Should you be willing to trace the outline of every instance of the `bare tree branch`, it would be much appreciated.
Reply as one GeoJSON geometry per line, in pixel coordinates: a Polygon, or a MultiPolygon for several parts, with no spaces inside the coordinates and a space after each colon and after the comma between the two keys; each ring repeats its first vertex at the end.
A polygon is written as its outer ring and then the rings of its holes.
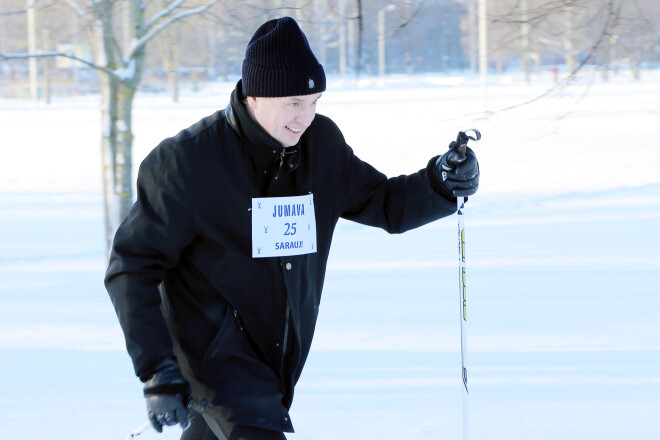
{"type": "Polygon", "coordinates": [[[229,17],[234,19],[227,19],[222,17],[215,13],[210,11],[211,12],[206,13],[205,17],[210,19],[214,23],[220,24],[223,26],[242,32],[246,32],[245,27],[241,20],[233,15],[229,17]]]}
{"type": "Polygon", "coordinates": [[[80,18],[84,17],[87,15],[86,11],[79,6],[75,1],[71,0],[65,0],[65,1],[76,13],[80,18]]]}
{"type": "Polygon", "coordinates": [[[168,7],[160,11],[145,24],[145,28],[147,31],[157,24],[161,19],[171,15],[173,11],[180,7],[187,0],[177,0],[172,2],[168,7]]]}
{"type": "Polygon", "coordinates": [[[150,29],[147,33],[137,40],[132,43],[124,59],[130,59],[148,43],[152,39],[158,34],[175,22],[196,14],[202,13],[221,0],[209,0],[206,4],[197,8],[191,9],[173,16],[150,29]]]}
{"type": "Polygon", "coordinates": [[[607,38],[610,36],[611,30],[616,24],[620,18],[622,3],[618,3],[618,7],[614,7],[617,5],[617,0],[608,0],[607,5],[608,14],[604,24],[596,40],[592,45],[588,53],[569,75],[544,92],[524,102],[496,110],[490,111],[471,113],[463,116],[488,115],[512,110],[529,105],[546,97],[566,86],[575,80],[577,73],[582,70],[585,66],[596,58],[600,53],[598,49],[605,43],[607,38]]]}
{"type": "Polygon", "coordinates": [[[19,15],[27,13],[29,10],[35,8],[39,0],[32,0],[34,1],[30,4],[29,4],[24,8],[20,10],[4,12],[0,12],[0,17],[7,16],[19,15]]]}
{"type": "Polygon", "coordinates": [[[0,60],[22,59],[37,58],[60,57],[66,58],[80,62],[96,70],[101,71],[111,76],[118,77],[115,71],[112,70],[89,61],[72,54],[61,52],[54,51],[50,52],[46,52],[34,54],[26,53],[17,54],[7,53],[0,53],[0,60]]]}

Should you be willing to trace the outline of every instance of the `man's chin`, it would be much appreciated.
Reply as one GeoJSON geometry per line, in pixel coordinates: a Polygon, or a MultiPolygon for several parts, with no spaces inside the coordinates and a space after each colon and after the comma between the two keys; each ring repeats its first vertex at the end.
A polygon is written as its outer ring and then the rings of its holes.
{"type": "Polygon", "coordinates": [[[297,137],[293,139],[290,138],[285,141],[283,141],[281,140],[280,142],[285,148],[292,147],[298,144],[300,137],[297,137]]]}

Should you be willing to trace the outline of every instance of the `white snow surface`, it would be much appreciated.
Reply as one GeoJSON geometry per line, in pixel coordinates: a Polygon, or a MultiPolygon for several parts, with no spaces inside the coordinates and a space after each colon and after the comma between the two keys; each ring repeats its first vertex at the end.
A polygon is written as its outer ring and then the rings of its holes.
{"type": "MultiPolygon", "coordinates": [[[[470,198],[465,211],[468,289],[468,362],[471,438],[487,440],[652,439],[660,432],[660,167],[660,71],[648,70],[637,83],[625,71],[606,82],[591,72],[557,89],[548,73],[526,86],[518,74],[490,78],[485,96],[478,77],[417,75],[344,81],[330,77],[317,111],[334,118],[357,155],[391,176],[417,171],[444,150],[460,129],[477,128],[484,134],[481,142],[473,144],[481,165],[481,190],[470,198]]],[[[50,106],[0,98],[0,438],[4,440],[34,439],[121,439],[147,419],[139,382],[135,377],[113,309],[102,282],[106,263],[102,207],[99,96],[57,98],[50,106]]],[[[452,216],[399,236],[345,221],[339,223],[333,243],[315,341],[291,411],[296,432],[287,439],[462,439],[459,302],[457,273],[456,216],[452,216]]],[[[139,94],[134,104],[134,168],[158,142],[225,106],[234,81],[205,85],[199,92],[183,92],[177,105],[164,95],[139,94]]],[[[149,429],[139,439],[178,439],[180,428],[169,428],[161,435],[149,429]]]]}

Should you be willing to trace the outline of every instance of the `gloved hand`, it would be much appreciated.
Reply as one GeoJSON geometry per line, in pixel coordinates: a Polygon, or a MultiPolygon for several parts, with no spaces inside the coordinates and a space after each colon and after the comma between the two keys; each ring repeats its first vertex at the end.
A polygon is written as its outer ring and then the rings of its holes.
{"type": "Polygon", "coordinates": [[[183,429],[187,429],[194,414],[193,410],[188,406],[189,396],[189,387],[181,375],[176,362],[172,359],[166,359],[157,365],[154,374],[144,384],[144,395],[147,400],[147,409],[149,420],[156,431],[161,432],[163,426],[180,424],[183,429]]]}
{"type": "Polygon", "coordinates": [[[442,155],[432,159],[429,163],[428,169],[431,175],[431,184],[435,191],[442,195],[446,198],[451,199],[461,196],[465,197],[476,193],[479,183],[479,165],[475,154],[472,149],[466,146],[464,154],[459,149],[459,145],[456,141],[452,141],[449,145],[449,151],[442,155]]]}

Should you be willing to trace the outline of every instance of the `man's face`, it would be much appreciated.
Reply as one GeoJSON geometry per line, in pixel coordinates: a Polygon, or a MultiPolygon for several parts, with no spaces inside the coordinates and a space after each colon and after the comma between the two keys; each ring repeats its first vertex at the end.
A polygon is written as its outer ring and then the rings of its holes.
{"type": "Polygon", "coordinates": [[[316,113],[316,104],[322,93],[317,94],[288,97],[267,98],[261,97],[248,97],[248,104],[255,119],[266,132],[278,141],[286,148],[297,144],[305,130],[311,125],[316,113]]]}

